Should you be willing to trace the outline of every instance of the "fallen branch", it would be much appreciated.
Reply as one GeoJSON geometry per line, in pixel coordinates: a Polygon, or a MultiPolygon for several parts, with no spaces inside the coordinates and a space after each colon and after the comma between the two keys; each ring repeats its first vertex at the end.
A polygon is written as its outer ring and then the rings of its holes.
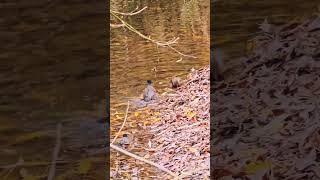
{"type": "Polygon", "coordinates": [[[61,126],[62,126],[60,122],[57,126],[57,130],[56,145],[53,152],[53,156],[51,165],[49,173],[47,180],[52,180],[54,179],[55,171],[56,162],[58,157],[59,149],[60,151],[61,141],[61,126]]]}
{"type": "Polygon", "coordinates": [[[123,24],[131,31],[137,34],[143,38],[152,42],[160,46],[165,46],[176,43],[176,41],[180,38],[174,38],[171,40],[167,42],[162,42],[154,40],[141,33],[125,21],[117,15],[116,14],[115,12],[114,14],[112,10],[110,13],[110,14],[120,21],[123,24]]]}
{"type": "Polygon", "coordinates": [[[177,41],[180,39],[175,37],[171,40],[166,42],[163,42],[157,41],[141,33],[117,15],[114,11],[110,11],[110,14],[117,19],[128,29],[133,32],[137,34],[141,37],[158,45],[159,46],[164,47],[168,47],[178,53],[182,56],[184,56],[194,58],[198,58],[196,57],[191,55],[187,55],[183,53],[182,53],[176,49],[169,45],[177,43],[177,41]]]}
{"type": "Polygon", "coordinates": [[[113,144],[119,135],[124,126],[126,122],[129,109],[129,102],[128,100],[126,112],[124,120],[124,122],[123,122],[121,127],[112,141],[111,144],[113,144]]]}
{"type": "Polygon", "coordinates": [[[134,158],[138,160],[142,161],[151,165],[158,168],[159,169],[169,174],[175,178],[179,178],[179,176],[178,176],[166,168],[162,166],[150,161],[136,155],[118,147],[112,144],[110,144],[110,146],[111,148],[124,154],[134,158]]]}

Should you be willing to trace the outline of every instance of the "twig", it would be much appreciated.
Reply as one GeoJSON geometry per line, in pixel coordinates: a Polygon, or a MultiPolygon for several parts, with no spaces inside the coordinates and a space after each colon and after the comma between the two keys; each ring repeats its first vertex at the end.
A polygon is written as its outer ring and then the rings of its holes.
{"type": "Polygon", "coordinates": [[[112,141],[111,144],[113,144],[119,135],[124,126],[127,119],[127,117],[129,109],[129,102],[128,100],[126,112],[124,120],[124,122],[123,122],[121,127],[112,141]]]}
{"type": "Polygon", "coordinates": [[[143,38],[157,44],[157,45],[162,46],[166,46],[170,44],[176,43],[176,41],[180,38],[174,38],[171,40],[167,42],[162,42],[154,40],[149,37],[148,37],[145,35],[144,35],[137,30],[129,24],[126,22],[112,11],[111,10],[110,14],[120,21],[123,24],[131,31],[137,34],[143,38]]]}
{"type": "Polygon", "coordinates": [[[197,58],[196,56],[188,55],[182,53],[176,49],[169,45],[167,46],[179,54],[186,57],[197,58]]]}
{"type": "Polygon", "coordinates": [[[133,11],[129,13],[118,12],[113,10],[111,10],[112,12],[118,14],[126,16],[132,16],[138,14],[147,8],[147,6],[145,6],[145,7],[135,12],[134,11],[138,9],[138,7],[133,11]]]}
{"type": "Polygon", "coordinates": [[[208,168],[196,168],[198,169],[194,169],[188,172],[183,172],[176,178],[173,180],[182,179],[186,177],[190,176],[194,173],[198,171],[201,171],[206,169],[208,168]]]}
{"type": "Polygon", "coordinates": [[[110,23],[110,27],[113,28],[117,28],[126,26],[123,24],[114,24],[110,23]]]}
{"type": "Polygon", "coordinates": [[[179,127],[176,129],[179,130],[186,129],[187,127],[187,129],[201,124],[204,123],[208,123],[206,122],[197,122],[190,125],[187,125],[179,127]]]}
{"type": "Polygon", "coordinates": [[[158,168],[159,169],[169,174],[175,178],[179,178],[178,176],[166,168],[162,166],[150,161],[136,155],[120,148],[121,147],[118,147],[112,144],[110,144],[110,146],[111,148],[116,150],[124,154],[134,158],[138,160],[142,161],[151,165],[158,168]]]}
{"type": "Polygon", "coordinates": [[[61,141],[61,126],[62,126],[60,122],[57,126],[57,130],[56,145],[54,149],[53,155],[52,162],[49,173],[47,180],[52,180],[54,179],[55,171],[56,162],[58,157],[59,149],[60,151],[61,141]]]}

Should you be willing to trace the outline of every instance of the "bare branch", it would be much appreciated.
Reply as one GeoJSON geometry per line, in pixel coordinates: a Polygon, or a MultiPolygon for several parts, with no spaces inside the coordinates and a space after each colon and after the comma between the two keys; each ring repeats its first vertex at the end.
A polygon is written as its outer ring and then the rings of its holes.
{"type": "Polygon", "coordinates": [[[150,161],[136,155],[123,149],[112,144],[110,144],[110,146],[111,148],[124,154],[134,158],[138,160],[142,161],[151,165],[158,168],[159,169],[169,174],[175,178],[179,178],[178,176],[166,168],[162,166],[150,161]]]}
{"type": "Polygon", "coordinates": [[[113,144],[119,135],[124,126],[127,119],[128,112],[129,108],[129,102],[128,100],[127,107],[124,121],[121,127],[116,135],[112,141],[111,144],[113,144]]]}
{"type": "Polygon", "coordinates": [[[191,55],[187,55],[182,53],[171,46],[169,45],[167,46],[179,54],[186,57],[197,58],[197,57],[191,55]]]}
{"type": "Polygon", "coordinates": [[[113,16],[121,22],[128,29],[133,32],[137,34],[141,37],[158,45],[159,46],[164,47],[168,47],[178,53],[183,56],[194,58],[198,58],[196,57],[191,55],[187,55],[182,53],[171,46],[169,45],[173,44],[177,43],[177,42],[179,38],[175,38],[175,36],[172,40],[165,42],[157,41],[141,33],[129,24],[126,22],[112,11],[111,10],[111,15],[113,16]]]}
{"type": "Polygon", "coordinates": [[[127,16],[132,16],[140,13],[146,9],[147,7],[146,5],[145,7],[137,11],[135,11],[139,8],[138,7],[133,11],[129,13],[125,13],[112,10],[111,11],[111,12],[122,15],[127,16]]]}
{"type": "Polygon", "coordinates": [[[110,27],[113,28],[117,28],[126,26],[123,24],[114,24],[110,23],[110,27]]]}

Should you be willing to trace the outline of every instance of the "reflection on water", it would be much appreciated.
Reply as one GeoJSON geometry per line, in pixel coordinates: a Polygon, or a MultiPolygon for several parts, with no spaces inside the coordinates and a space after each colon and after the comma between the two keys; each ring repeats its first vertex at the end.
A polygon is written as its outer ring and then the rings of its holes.
{"type": "MultiPolygon", "coordinates": [[[[173,46],[181,52],[188,55],[196,56],[196,58],[182,56],[168,48],[158,47],[153,43],[147,41],[130,31],[124,28],[111,29],[110,66],[111,82],[110,97],[111,114],[116,112],[120,113],[111,117],[111,137],[112,139],[121,126],[124,118],[117,118],[117,116],[123,117],[126,107],[126,103],[128,99],[139,96],[144,88],[148,79],[152,80],[156,89],[161,93],[169,84],[170,79],[175,75],[184,76],[193,68],[199,68],[209,64],[209,10],[210,2],[207,0],[179,0],[175,1],[167,0],[156,1],[152,0],[142,0],[126,1],[112,1],[112,8],[117,11],[124,12],[129,12],[135,9],[137,6],[141,8],[147,6],[148,8],[139,14],[124,19],[142,33],[158,41],[169,41],[175,37],[179,37],[178,44],[173,46]],[[117,106],[123,102],[124,106],[117,106]]],[[[146,156],[146,151],[141,146],[147,144],[150,134],[146,131],[137,130],[137,124],[143,124],[144,118],[137,118],[130,116],[123,131],[132,135],[137,139],[138,147],[134,148],[133,152],[141,156],[146,156]],[[142,132],[138,138],[136,131],[142,132]],[[134,126],[128,129],[129,124],[134,126]]],[[[152,175],[156,175],[153,168],[145,164],[124,156],[116,157],[116,153],[111,153],[111,169],[114,170],[121,166],[125,167],[127,164],[143,169],[140,174],[142,178],[151,178],[152,175]]],[[[112,21],[116,24],[118,22],[112,21]]]]}

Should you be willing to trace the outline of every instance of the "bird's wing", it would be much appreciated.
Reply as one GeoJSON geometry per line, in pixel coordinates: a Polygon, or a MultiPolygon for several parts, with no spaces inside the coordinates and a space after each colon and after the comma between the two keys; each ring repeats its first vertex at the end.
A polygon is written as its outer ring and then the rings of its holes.
{"type": "Polygon", "coordinates": [[[150,88],[151,91],[156,92],[157,92],[155,88],[152,86],[150,88]]]}
{"type": "Polygon", "coordinates": [[[147,96],[148,92],[148,88],[145,88],[143,92],[143,98],[145,98],[147,96]]]}

